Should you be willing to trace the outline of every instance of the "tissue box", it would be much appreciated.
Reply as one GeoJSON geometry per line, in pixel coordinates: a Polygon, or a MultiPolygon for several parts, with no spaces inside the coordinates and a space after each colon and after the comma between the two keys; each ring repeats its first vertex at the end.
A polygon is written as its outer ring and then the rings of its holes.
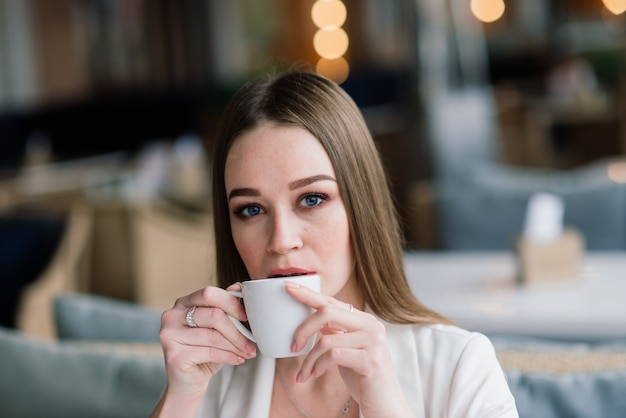
{"type": "Polygon", "coordinates": [[[519,282],[528,283],[567,279],[574,279],[579,277],[584,249],[584,239],[579,232],[571,228],[565,228],[559,238],[549,243],[540,243],[532,242],[523,237],[519,238],[516,244],[516,248],[519,273],[519,282]]]}

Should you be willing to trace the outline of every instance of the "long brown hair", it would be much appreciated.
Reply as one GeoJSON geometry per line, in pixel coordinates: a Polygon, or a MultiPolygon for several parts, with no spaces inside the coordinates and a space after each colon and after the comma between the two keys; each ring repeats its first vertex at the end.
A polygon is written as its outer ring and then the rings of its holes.
{"type": "Polygon", "coordinates": [[[227,155],[235,139],[244,132],[270,121],[287,126],[296,126],[306,129],[320,141],[328,154],[335,170],[340,191],[349,218],[351,242],[356,262],[356,281],[364,293],[366,305],[380,318],[393,323],[430,323],[449,322],[423,305],[413,296],[405,277],[403,259],[403,240],[388,183],[377,149],[360,111],[349,95],[334,82],[310,72],[290,72],[277,76],[267,76],[245,85],[233,97],[222,115],[213,152],[213,201],[218,280],[222,288],[249,276],[232,238],[224,175],[227,155]]]}

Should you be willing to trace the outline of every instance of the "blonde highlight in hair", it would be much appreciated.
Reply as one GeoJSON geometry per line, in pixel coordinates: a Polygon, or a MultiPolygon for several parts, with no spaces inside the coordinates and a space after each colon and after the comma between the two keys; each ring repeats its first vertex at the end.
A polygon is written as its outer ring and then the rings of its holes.
{"type": "Polygon", "coordinates": [[[339,188],[349,219],[351,244],[356,262],[355,270],[357,283],[363,291],[367,306],[382,319],[394,323],[447,323],[446,319],[421,304],[410,291],[404,272],[402,237],[387,178],[374,142],[359,109],[347,93],[332,81],[310,72],[291,72],[275,77],[269,76],[247,84],[234,95],[222,116],[213,153],[213,202],[217,259],[217,273],[222,288],[248,277],[246,268],[236,249],[231,233],[224,177],[226,159],[232,143],[241,134],[267,122],[304,128],[318,139],[328,154],[336,173],[339,188]]]}

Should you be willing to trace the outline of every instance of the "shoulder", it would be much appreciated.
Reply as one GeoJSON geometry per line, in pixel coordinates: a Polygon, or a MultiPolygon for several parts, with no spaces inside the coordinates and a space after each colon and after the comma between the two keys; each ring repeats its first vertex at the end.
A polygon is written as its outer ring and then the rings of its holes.
{"type": "Polygon", "coordinates": [[[442,342],[449,342],[464,343],[477,338],[486,338],[483,334],[467,330],[454,325],[442,324],[415,324],[409,326],[416,338],[427,338],[442,342]]]}
{"type": "Polygon", "coordinates": [[[455,326],[442,324],[428,324],[400,325],[386,324],[389,346],[398,358],[410,356],[416,358],[416,366],[422,375],[431,376],[437,376],[437,379],[452,380],[461,375],[468,373],[473,374],[476,368],[485,367],[498,374],[502,374],[495,350],[490,340],[483,334],[466,330],[455,326]]]}
{"type": "Polygon", "coordinates": [[[418,376],[419,383],[404,381],[405,385],[419,385],[424,398],[424,404],[428,416],[501,417],[517,417],[514,399],[508,387],[505,375],[500,365],[491,341],[483,334],[466,330],[452,325],[436,324],[395,325],[386,323],[388,342],[394,358],[396,373],[400,376],[409,369],[414,376],[418,376]]]}
{"type": "Polygon", "coordinates": [[[484,334],[467,330],[453,325],[441,324],[430,324],[426,325],[412,325],[411,328],[416,340],[425,344],[431,344],[439,346],[448,346],[452,348],[463,348],[469,345],[475,345],[484,346],[488,348],[492,347],[490,340],[484,334]]]}
{"type": "Polygon", "coordinates": [[[461,362],[475,362],[477,365],[487,359],[491,359],[497,362],[495,350],[491,342],[483,333],[473,332],[451,325],[437,324],[435,325],[417,325],[411,327],[418,347],[418,352],[422,352],[425,355],[430,355],[449,364],[455,364],[461,362]]]}
{"type": "Polygon", "coordinates": [[[486,352],[495,354],[492,343],[484,334],[470,331],[456,326],[444,324],[425,324],[403,325],[385,324],[389,337],[392,341],[405,339],[409,338],[415,343],[420,352],[427,352],[434,351],[442,354],[446,352],[461,355],[468,349],[486,352]]]}

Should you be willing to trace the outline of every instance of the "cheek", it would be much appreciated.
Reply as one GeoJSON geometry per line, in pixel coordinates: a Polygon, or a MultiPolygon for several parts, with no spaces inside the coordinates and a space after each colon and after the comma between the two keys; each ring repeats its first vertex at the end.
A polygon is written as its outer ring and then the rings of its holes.
{"type": "Polygon", "coordinates": [[[334,222],[327,226],[327,231],[333,231],[328,235],[327,235],[325,240],[321,240],[324,244],[320,250],[323,251],[330,257],[336,259],[338,263],[346,263],[350,264],[353,257],[350,241],[350,233],[347,219],[343,213],[341,213],[334,222]],[[328,238],[330,235],[330,241],[328,238]]]}
{"type": "Polygon", "coordinates": [[[251,264],[262,246],[261,242],[258,239],[258,234],[256,240],[253,239],[254,234],[252,234],[250,230],[246,228],[238,228],[234,225],[232,228],[232,235],[235,246],[246,267],[249,269],[251,264]]]}
{"type": "Polygon", "coordinates": [[[320,258],[324,260],[323,270],[327,279],[325,283],[322,283],[322,292],[332,296],[337,296],[346,286],[354,276],[355,260],[351,246],[349,228],[342,223],[338,223],[332,234],[330,241],[326,235],[325,245],[320,246],[318,253],[320,258]]]}

